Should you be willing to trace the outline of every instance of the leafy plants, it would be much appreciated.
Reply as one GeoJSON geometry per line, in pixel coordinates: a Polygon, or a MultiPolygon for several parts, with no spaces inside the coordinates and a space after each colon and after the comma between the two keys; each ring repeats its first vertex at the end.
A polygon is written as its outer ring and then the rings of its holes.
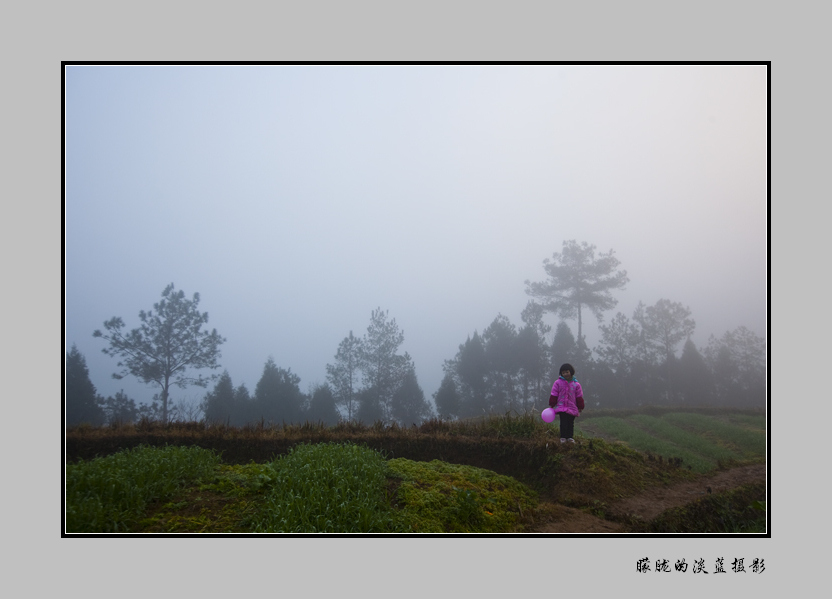
{"type": "Polygon", "coordinates": [[[124,532],[139,519],[150,501],[169,497],[186,484],[212,474],[220,459],[214,452],[194,447],[166,447],[160,448],[141,446],[86,462],[66,465],[66,532],[124,532]]]}
{"type": "Polygon", "coordinates": [[[254,524],[255,532],[316,533],[389,533],[403,530],[389,504],[386,493],[386,463],[382,454],[362,446],[351,444],[324,443],[312,445],[304,444],[292,448],[288,454],[280,457],[271,464],[274,474],[271,492],[266,496],[260,516],[254,524]]]}
{"type": "Polygon", "coordinates": [[[410,530],[414,532],[431,533],[455,532],[462,533],[509,532],[522,524],[524,514],[530,514],[537,507],[538,497],[536,492],[514,479],[491,471],[470,466],[450,464],[438,460],[419,462],[401,458],[388,461],[389,473],[399,481],[395,497],[395,502],[410,530]]]}

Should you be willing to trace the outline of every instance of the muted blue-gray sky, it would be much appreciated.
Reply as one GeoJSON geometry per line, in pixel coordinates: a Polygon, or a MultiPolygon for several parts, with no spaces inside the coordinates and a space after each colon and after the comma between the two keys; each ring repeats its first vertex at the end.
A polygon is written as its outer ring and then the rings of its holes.
{"type": "MultiPolygon", "coordinates": [[[[350,331],[362,335],[376,306],[387,310],[399,325],[427,397],[438,389],[443,363],[474,330],[483,331],[500,312],[517,324],[528,299],[523,281],[544,279],[542,263],[568,239],[591,242],[601,251],[613,249],[631,278],[615,309],[630,316],[637,303],[669,299],[689,306],[697,323],[696,344],[742,325],[766,335],[767,261],[767,67],[718,65],[542,66],[295,66],[67,66],[65,81],[65,305],[67,350],[75,343],[86,358],[94,384],[105,397],[123,388],[135,399],[147,402],[156,390],[130,380],[112,381],[116,360],[100,353],[104,342],[91,336],[111,316],[121,316],[129,329],[138,326],[138,311],[151,308],[167,283],[202,297],[200,307],[227,341],[221,362],[236,383],[254,388],[268,356],[300,375],[302,389],[323,381],[339,343],[350,331]]],[[[590,348],[599,340],[594,317],[583,315],[590,348]]],[[[205,389],[176,390],[174,399],[201,400],[205,389]]]]}

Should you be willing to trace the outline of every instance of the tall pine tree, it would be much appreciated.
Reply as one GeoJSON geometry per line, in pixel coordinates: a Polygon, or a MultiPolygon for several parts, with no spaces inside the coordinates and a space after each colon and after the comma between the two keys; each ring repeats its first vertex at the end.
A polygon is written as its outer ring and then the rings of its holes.
{"type": "Polygon", "coordinates": [[[578,338],[582,338],[582,313],[584,308],[589,309],[600,322],[604,312],[614,308],[617,303],[610,292],[615,289],[623,289],[629,280],[626,271],[618,271],[620,263],[612,250],[606,253],[595,254],[596,246],[583,242],[579,244],[574,240],[563,241],[563,249],[561,253],[554,253],[551,260],[545,259],[543,265],[549,279],[542,282],[526,282],[527,294],[540,300],[546,310],[557,313],[561,318],[568,319],[577,318],[578,326],[578,338]]]}
{"type": "Polygon", "coordinates": [[[66,356],[65,406],[66,414],[66,426],[72,426],[84,423],[96,426],[102,425],[105,420],[105,414],[102,408],[103,400],[97,394],[96,389],[90,379],[85,358],[74,344],[66,356]]]}
{"type": "Polygon", "coordinates": [[[401,355],[397,353],[404,339],[404,335],[394,319],[390,319],[388,312],[379,308],[371,312],[371,322],[361,343],[359,353],[359,366],[362,372],[365,387],[360,399],[369,404],[362,412],[366,419],[372,414],[387,422],[391,421],[391,402],[394,393],[399,386],[410,364],[410,358],[408,354],[401,355]]]}
{"type": "Polygon", "coordinates": [[[361,339],[354,336],[351,330],[348,336],[343,339],[339,345],[335,357],[335,363],[326,365],[327,378],[337,405],[342,406],[346,411],[348,420],[352,422],[356,406],[356,398],[359,387],[361,373],[360,369],[361,349],[361,339]]]}

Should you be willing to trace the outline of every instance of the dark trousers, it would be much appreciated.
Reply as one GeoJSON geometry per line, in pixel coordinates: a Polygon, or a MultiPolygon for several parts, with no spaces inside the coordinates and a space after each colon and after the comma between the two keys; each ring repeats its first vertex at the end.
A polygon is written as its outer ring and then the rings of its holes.
{"type": "Polygon", "coordinates": [[[560,424],[560,438],[573,438],[574,434],[574,424],[575,416],[564,412],[559,412],[560,424]]]}

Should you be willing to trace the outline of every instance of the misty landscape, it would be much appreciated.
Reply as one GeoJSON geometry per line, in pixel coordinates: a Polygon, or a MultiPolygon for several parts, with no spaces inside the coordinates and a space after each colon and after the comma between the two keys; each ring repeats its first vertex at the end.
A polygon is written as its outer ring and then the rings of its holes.
{"type": "MultiPolygon", "coordinates": [[[[308,411],[317,392],[324,418],[334,418],[328,393],[332,392],[338,418],[382,416],[400,421],[527,409],[548,397],[553,366],[572,361],[592,406],[677,402],[756,404],[764,403],[767,265],[766,71],[764,66],[442,66],[68,66],[66,73],[65,351],[82,357],[98,396],[112,407],[151,415],[162,388],[130,376],[116,380],[118,359],[102,353],[109,345],[92,334],[115,315],[123,319],[125,333],[139,326],[139,312],[150,311],[168,285],[201,298],[200,306],[223,339],[216,368],[186,373],[195,376],[227,375],[236,394],[255,399],[258,383],[270,372],[287,382],[297,404],[308,411]],[[609,290],[604,303],[575,310],[551,308],[551,300],[529,294],[531,285],[551,281],[542,264],[574,242],[593,246],[596,260],[612,251],[628,283],[609,290]],[[350,407],[330,373],[346,339],[364,340],[372,323],[390,325],[402,340],[387,352],[407,375],[370,402],[358,399],[372,385],[369,371],[356,368],[350,407]],[[407,380],[410,409],[395,417],[391,411],[394,386],[407,380]],[[665,317],[673,335],[660,339],[648,330],[665,317]],[[465,365],[471,361],[483,389],[465,378],[465,365]]],[[[195,416],[220,379],[203,386],[171,387],[170,403],[195,416]]]]}
{"type": "MultiPolygon", "coordinates": [[[[349,463],[397,480],[398,513],[379,519],[378,506],[358,508],[370,529],[382,531],[548,531],[563,509],[595,510],[597,532],[680,530],[682,515],[633,516],[599,504],[635,494],[648,482],[688,484],[732,465],[739,473],[726,492],[756,477],[765,452],[768,316],[768,73],[765,65],[70,65],[65,68],[65,412],[71,462],[133,448],[138,462],[170,459],[144,455],[143,444],[185,443],[195,431],[217,430],[196,443],[242,469],[219,476],[246,482],[250,493],[277,492],[304,451],[294,441],[352,442],[419,461],[443,460],[518,478],[522,485],[500,480],[509,495],[485,496],[478,471],[444,472],[456,503],[442,516],[409,513],[417,489],[437,475],[402,460],[378,467],[377,457],[357,450],[308,450],[315,460],[349,463]],[[539,418],[563,363],[573,365],[587,405],[576,426],[585,455],[549,445],[553,432],[539,418]],[[592,493],[550,481],[585,467],[591,453],[603,475],[592,493]],[[524,464],[508,463],[498,439],[517,438],[524,464]],[[459,435],[484,443],[480,459],[446,440],[459,435]],[[285,455],[272,470],[243,463],[268,464],[277,448],[285,455]],[[108,426],[118,438],[91,432],[108,426]],[[384,441],[371,431],[392,430],[384,441]]],[[[285,501],[259,494],[272,510],[257,523],[244,513],[228,525],[250,531],[286,531],[285,501]]],[[[763,487],[744,487],[736,497],[737,531],[761,532],[755,511],[763,487]]],[[[144,503],[120,525],[99,513],[102,529],[155,532],[144,503]]],[[[216,457],[183,453],[179,458],[203,478],[219,471],[216,457]]]]}

